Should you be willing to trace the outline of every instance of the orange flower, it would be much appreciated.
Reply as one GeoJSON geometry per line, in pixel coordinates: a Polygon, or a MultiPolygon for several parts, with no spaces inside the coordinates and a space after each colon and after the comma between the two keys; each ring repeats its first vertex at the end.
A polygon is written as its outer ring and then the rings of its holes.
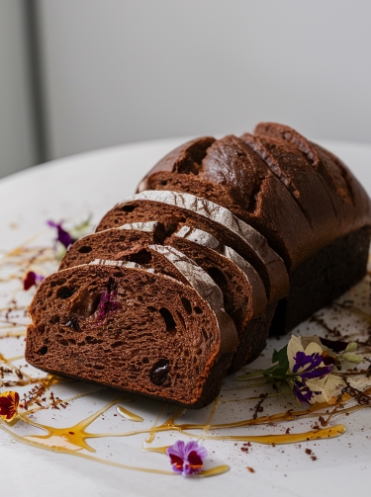
{"type": "Polygon", "coordinates": [[[7,422],[11,422],[17,413],[19,402],[19,393],[12,391],[7,391],[0,394],[0,417],[7,422]]]}

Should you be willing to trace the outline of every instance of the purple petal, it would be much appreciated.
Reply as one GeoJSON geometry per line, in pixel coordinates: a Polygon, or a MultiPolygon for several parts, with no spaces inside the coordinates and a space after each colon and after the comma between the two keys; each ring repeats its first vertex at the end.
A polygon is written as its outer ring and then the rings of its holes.
{"type": "Polygon", "coordinates": [[[187,458],[191,452],[195,451],[197,452],[199,457],[203,460],[207,457],[208,453],[205,447],[202,446],[197,443],[197,441],[191,441],[186,444],[185,449],[185,454],[187,458]]]}
{"type": "Polygon", "coordinates": [[[332,366],[324,366],[326,367],[322,367],[315,369],[316,370],[300,373],[299,372],[300,377],[304,380],[323,377],[329,374],[333,370],[332,366]]]}
{"type": "Polygon", "coordinates": [[[298,351],[295,357],[294,356],[295,364],[293,368],[293,372],[295,373],[297,372],[299,368],[305,368],[305,370],[313,369],[317,367],[321,364],[322,360],[322,356],[320,354],[316,353],[313,354],[309,356],[304,353],[305,352],[298,351]],[[304,367],[307,366],[306,368],[304,367]]]}
{"type": "Polygon", "coordinates": [[[117,291],[112,289],[109,293],[107,289],[104,289],[101,294],[98,308],[96,312],[96,317],[98,322],[102,321],[110,313],[115,312],[121,308],[121,304],[116,299],[117,291]]]}
{"type": "Polygon", "coordinates": [[[26,291],[33,286],[38,286],[44,278],[44,276],[36,274],[35,272],[31,271],[29,271],[26,275],[23,281],[23,287],[26,291]]]}
{"type": "Polygon", "coordinates": [[[62,228],[62,222],[58,224],[50,220],[46,222],[48,226],[53,227],[57,229],[57,236],[56,240],[63,244],[64,245],[66,249],[76,241],[67,231],[62,228]]]}
{"type": "Polygon", "coordinates": [[[179,440],[176,443],[166,449],[167,456],[168,455],[174,455],[183,459],[185,458],[185,445],[183,441],[179,440]]]}
{"type": "Polygon", "coordinates": [[[301,403],[309,403],[309,402],[313,395],[313,393],[309,388],[308,386],[303,386],[305,387],[300,386],[303,384],[297,384],[299,383],[295,382],[293,390],[296,397],[299,401],[301,403]]]}
{"type": "Polygon", "coordinates": [[[202,469],[204,460],[207,455],[207,450],[203,447],[198,445],[197,441],[191,441],[186,444],[182,441],[178,441],[172,446],[166,449],[166,453],[170,458],[170,462],[174,471],[181,474],[186,477],[187,476],[199,473],[202,469]]]}

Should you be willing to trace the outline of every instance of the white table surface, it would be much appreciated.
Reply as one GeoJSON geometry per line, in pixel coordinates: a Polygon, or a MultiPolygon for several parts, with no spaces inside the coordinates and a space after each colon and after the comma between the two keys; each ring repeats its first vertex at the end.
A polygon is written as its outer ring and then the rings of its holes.
{"type": "MultiPolygon", "coordinates": [[[[0,430],[0,460],[2,493],[13,497],[24,496],[110,496],[219,495],[284,496],[367,495],[371,468],[371,443],[369,439],[368,450],[363,447],[359,455],[352,453],[348,460],[341,458],[337,460],[336,449],[340,445],[332,440],[327,442],[328,457],[314,464],[308,461],[308,466],[291,471],[289,464],[284,471],[273,471],[275,459],[268,456],[264,464],[257,467],[255,474],[235,474],[231,471],[222,476],[192,481],[142,473],[135,473],[66,455],[44,451],[13,441],[8,435],[0,430]]],[[[2,250],[9,250],[45,228],[45,219],[63,220],[82,220],[91,212],[96,223],[113,204],[133,194],[138,182],[154,163],[170,150],[185,140],[175,139],[117,147],[79,155],[48,163],[0,180],[0,245],[2,250]]],[[[371,194],[371,146],[347,143],[322,142],[332,151],[344,160],[371,194]]],[[[368,427],[367,436],[371,436],[371,422],[368,427]]]]}

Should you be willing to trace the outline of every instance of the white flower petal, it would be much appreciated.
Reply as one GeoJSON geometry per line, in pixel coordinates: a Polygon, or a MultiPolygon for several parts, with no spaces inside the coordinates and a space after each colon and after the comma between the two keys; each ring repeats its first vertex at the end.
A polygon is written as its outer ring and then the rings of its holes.
{"type": "Polygon", "coordinates": [[[328,375],[320,379],[313,379],[306,382],[307,385],[314,394],[311,400],[311,403],[320,402],[330,402],[331,398],[336,398],[341,392],[341,391],[346,385],[342,378],[332,374],[328,374],[328,375]]]}
{"type": "Polygon", "coordinates": [[[304,352],[304,349],[301,342],[301,338],[293,335],[292,336],[288,344],[287,351],[289,366],[290,371],[292,372],[295,365],[295,358],[298,351],[304,352]]]}
{"type": "Polygon", "coordinates": [[[314,342],[311,342],[305,349],[305,354],[309,356],[316,353],[322,356],[323,350],[321,347],[321,346],[314,342]]]}

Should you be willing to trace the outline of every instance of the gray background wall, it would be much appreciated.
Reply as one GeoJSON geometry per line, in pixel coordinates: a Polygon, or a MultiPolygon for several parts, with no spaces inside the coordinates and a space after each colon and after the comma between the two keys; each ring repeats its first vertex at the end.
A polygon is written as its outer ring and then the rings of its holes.
{"type": "Polygon", "coordinates": [[[35,164],[36,159],[34,142],[32,106],[27,62],[27,46],[25,32],[25,23],[23,5],[22,0],[0,0],[0,177],[35,164]]]}
{"type": "MultiPolygon", "coordinates": [[[[308,2],[292,0],[35,0],[38,8],[48,159],[57,158],[92,149],[136,141],[168,137],[247,132],[260,120],[275,120],[291,125],[311,137],[371,142],[371,28],[371,3],[367,0],[312,0],[308,2]]],[[[25,151],[14,159],[10,150],[4,163],[8,167],[28,163],[24,159],[25,151]]],[[[20,129],[27,150],[30,135],[20,129]]],[[[18,0],[0,0],[2,4],[17,3],[18,0]]],[[[22,75],[15,73],[18,86],[22,75]]]]}

